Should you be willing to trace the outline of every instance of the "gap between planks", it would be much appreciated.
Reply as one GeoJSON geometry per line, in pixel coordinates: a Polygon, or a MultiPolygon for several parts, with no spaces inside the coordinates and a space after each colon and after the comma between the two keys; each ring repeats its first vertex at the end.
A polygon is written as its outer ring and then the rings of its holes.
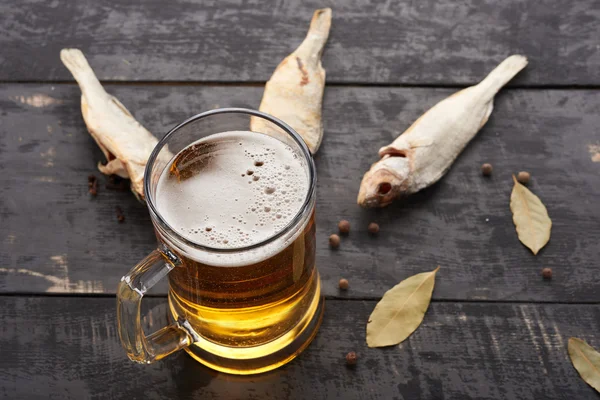
{"type": "MultiPolygon", "coordinates": [[[[553,305],[568,305],[599,306],[600,302],[586,301],[571,302],[559,301],[536,301],[514,300],[479,300],[457,299],[435,299],[431,298],[431,303],[457,303],[480,304],[530,304],[553,305]]],[[[12,293],[1,293],[0,298],[25,297],[29,297],[33,298],[38,297],[69,298],[116,298],[116,294],[112,293],[51,293],[45,292],[41,293],[37,292],[14,292],[12,293]]],[[[325,296],[325,301],[345,301],[358,302],[356,301],[378,302],[381,298],[365,297],[367,296],[359,297],[329,296],[325,296]]],[[[146,294],[144,298],[167,298],[167,294],[146,294]]]]}
{"type": "MultiPolygon", "coordinates": [[[[220,87],[261,87],[265,85],[266,81],[154,81],[150,80],[130,81],[106,80],[100,80],[102,85],[127,86],[177,86],[220,87]]],[[[399,83],[376,83],[342,82],[337,81],[325,84],[329,87],[344,87],[351,88],[355,87],[392,88],[418,88],[441,89],[463,89],[475,85],[481,81],[477,81],[460,84],[399,83]]],[[[600,90],[600,85],[579,85],[575,84],[563,85],[556,85],[536,84],[526,85],[518,84],[514,85],[508,84],[501,91],[512,90],[572,90],[591,91],[600,90]]],[[[39,81],[35,80],[0,80],[0,84],[5,85],[31,84],[32,85],[76,85],[75,81],[58,80],[54,81],[50,80],[43,80],[39,81]]]]}

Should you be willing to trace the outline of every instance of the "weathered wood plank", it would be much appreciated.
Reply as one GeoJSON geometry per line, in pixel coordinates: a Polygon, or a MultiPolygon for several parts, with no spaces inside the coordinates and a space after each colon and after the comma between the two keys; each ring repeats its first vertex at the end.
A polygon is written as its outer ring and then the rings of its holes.
{"type": "MultiPolygon", "coordinates": [[[[600,163],[593,162],[589,146],[600,145],[597,127],[600,101],[596,91],[507,90],[499,95],[490,121],[441,182],[430,189],[382,210],[362,210],[354,203],[361,177],[375,157],[378,148],[388,142],[435,102],[449,94],[450,90],[402,88],[330,88],[325,92],[325,138],[318,156],[317,255],[326,296],[376,298],[404,277],[442,265],[433,298],[444,299],[600,302],[596,281],[600,270],[600,163]],[[532,173],[531,188],[546,204],[553,222],[552,239],[537,257],[518,242],[509,209],[511,174],[525,169],[532,173]],[[328,249],[327,238],[342,217],[352,222],[352,232],[337,252],[328,249]],[[495,168],[492,179],[482,178],[478,167],[484,162],[491,162],[495,168]],[[375,238],[368,235],[365,228],[371,220],[381,223],[381,233],[375,238]],[[342,275],[350,280],[351,291],[339,294],[336,283],[342,275]],[[542,281],[541,268],[553,267],[554,280],[542,281]]],[[[102,176],[98,198],[90,198],[87,191],[87,174],[96,173],[96,162],[103,157],[86,130],[79,111],[79,89],[73,85],[9,85],[0,89],[0,222],[0,292],[114,292],[119,278],[156,245],[146,208],[129,193],[105,190],[102,176]],[[126,223],[116,223],[115,206],[123,207],[126,223]],[[30,106],[44,98],[48,106],[30,106]]],[[[195,87],[161,86],[109,86],[110,91],[116,94],[152,132],[162,136],[170,127],[195,113],[221,105],[257,107],[262,91],[257,87],[195,87]]]]}
{"type": "Polygon", "coordinates": [[[304,36],[313,11],[319,7],[332,6],[334,18],[330,41],[324,56],[328,82],[430,84],[465,84],[481,79],[495,64],[511,53],[523,53],[531,59],[530,67],[514,82],[529,85],[600,85],[600,27],[596,22],[600,17],[600,2],[596,0],[510,0],[502,1],[488,0],[398,1],[376,2],[356,0],[241,2],[237,0],[172,0],[167,8],[162,0],[36,1],[0,4],[0,13],[4,21],[0,28],[0,80],[43,81],[72,79],[58,57],[61,47],[77,46],[84,50],[100,77],[105,80],[265,82],[277,64],[300,43],[304,36]]]}
{"type": "MultiPolygon", "coordinates": [[[[50,398],[73,399],[95,398],[210,399],[428,399],[598,399],[595,391],[581,380],[569,361],[566,347],[569,336],[581,337],[598,348],[600,344],[596,335],[600,328],[600,306],[433,303],[422,325],[400,348],[368,349],[365,343],[364,324],[375,303],[358,301],[328,301],[324,321],[317,338],[301,356],[281,369],[253,377],[237,377],[214,373],[183,354],[175,355],[150,366],[142,366],[129,362],[119,344],[116,332],[114,299],[105,298],[1,298],[0,316],[2,356],[0,360],[0,394],[4,398],[50,398]],[[355,369],[345,368],[344,356],[348,351],[356,351],[360,359],[355,369]]],[[[166,322],[166,299],[147,299],[156,329],[166,322]]]]}

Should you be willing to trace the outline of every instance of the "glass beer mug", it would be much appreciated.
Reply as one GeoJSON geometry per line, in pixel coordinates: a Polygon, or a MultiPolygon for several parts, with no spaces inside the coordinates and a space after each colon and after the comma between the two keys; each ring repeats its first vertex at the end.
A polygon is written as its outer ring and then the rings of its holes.
{"type": "Polygon", "coordinates": [[[152,363],[182,348],[198,361],[216,370],[237,374],[251,374],[271,370],[291,360],[301,352],[314,337],[322,319],[323,307],[319,275],[315,267],[315,203],[316,169],[308,148],[298,134],[282,121],[260,112],[246,109],[218,109],[194,116],[171,130],[157,145],[150,157],[145,172],[145,196],[159,244],[157,248],[121,279],[117,295],[118,329],[122,344],[131,360],[142,363],[152,363]],[[169,280],[168,300],[172,324],[146,336],[143,332],[140,315],[141,298],[158,281],[166,276],[169,280]]]}

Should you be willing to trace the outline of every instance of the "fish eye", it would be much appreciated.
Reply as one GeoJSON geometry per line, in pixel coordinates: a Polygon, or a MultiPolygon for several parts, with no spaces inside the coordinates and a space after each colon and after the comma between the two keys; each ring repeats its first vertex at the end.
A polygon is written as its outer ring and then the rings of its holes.
{"type": "Polygon", "coordinates": [[[384,182],[380,184],[379,183],[377,191],[380,195],[384,195],[390,192],[392,188],[392,186],[391,184],[387,182],[384,182]]]}

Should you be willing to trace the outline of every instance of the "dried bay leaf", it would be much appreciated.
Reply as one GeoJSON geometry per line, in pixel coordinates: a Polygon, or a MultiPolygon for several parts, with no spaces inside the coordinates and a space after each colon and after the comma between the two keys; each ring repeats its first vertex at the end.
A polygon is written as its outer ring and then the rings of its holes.
{"type": "Polygon", "coordinates": [[[435,276],[439,266],[434,271],[417,274],[404,280],[386,292],[373,311],[369,318],[366,338],[368,347],[381,347],[399,344],[414,332],[421,323],[429,305],[434,286],[435,276]]]}
{"type": "Polygon", "coordinates": [[[600,392],[600,354],[592,347],[582,340],[577,338],[571,337],[568,343],[568,351],[573,365],[583,380],[599,392],[600,392]]]}
{"type": "Polygon", "coordinates": [[[513,220],[520,241],[526,246],[535,254],[546,245],[550,238],[550,235],[552,223],[548,215],[546,208],[539,198],[526,187],[517,181],[513,174],[514,187],[511,194],[510,207],[513,214],[513,220]]]}

